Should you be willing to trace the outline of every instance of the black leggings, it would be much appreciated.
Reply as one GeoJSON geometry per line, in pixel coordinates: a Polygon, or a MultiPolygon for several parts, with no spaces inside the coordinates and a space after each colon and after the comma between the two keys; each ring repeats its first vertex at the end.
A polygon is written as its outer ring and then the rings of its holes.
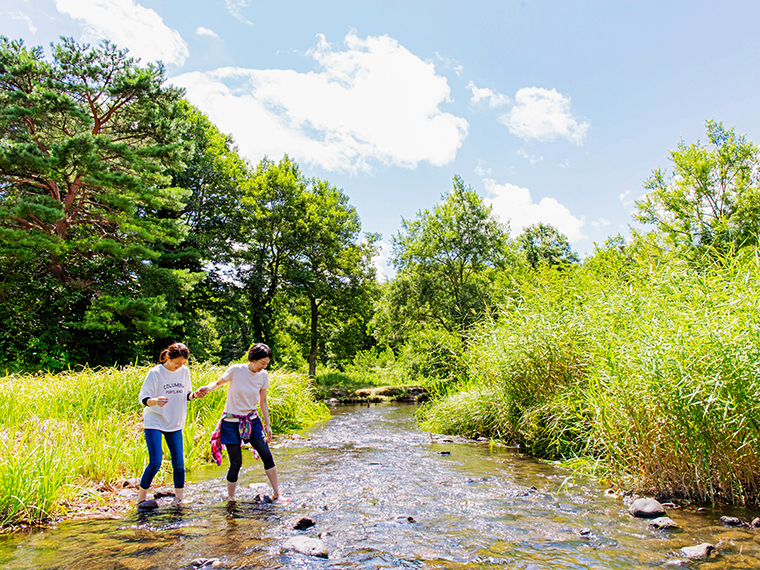
{"type": "MultiPolygon", "coordinates": [[[[225,444],[230,460],[230,466],[227,475],[227,481],[233,483],[237,482],[239,473],[242,466],[242,453],[241,444],[225,444]]],[[[275,466],[274,460],[265,438],[261,438],[250,442],[263,462],[265,471],[275,466]]]]}

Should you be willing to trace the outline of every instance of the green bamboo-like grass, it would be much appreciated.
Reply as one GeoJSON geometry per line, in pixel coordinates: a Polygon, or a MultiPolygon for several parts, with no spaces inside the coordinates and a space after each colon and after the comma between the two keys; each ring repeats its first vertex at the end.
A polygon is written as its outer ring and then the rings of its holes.
{"type": "Polygon", "coordinates": [[[760,262],[754,250],[698,268],[676,261],[647,265],[608,250],[576,268],[538,272],[519,280],[519,292],[511,291],[500,316],[477,331],[467,355],[469,381],[458,390],[430,403],[420,414],[425,429],[470,435],[476,432],[517,443],[538,456],[568,460],[574,465],[587,468],[621,486],[668,496],[744,504],[760,501],[760,262]]]}
{"type": "MultiPolygon", "coordinates": [[[[142,407],[136,399],[149,367],[126,367],[55,374],[11,375],[0,379],[0,443],[3,453],[0,463],[0,529],[26,524],[37,524],[64,513],[68,505],[77,502],[78,497],[89,496],[92,490],[129,477],[139,477],[149,458],[142,434],[142,407]]],[[[327,408],[314,400],[311,383],[306,375],[277,372],[270,372],[271,387],[268,392],[271,425],[275,433],[284,433],[306,427],[329,416],[327,408]]],[[[202,399],[189,402],[187,421],[183,432],[186,469],[190,470],[211,460],[208,440],[224,408],[226,389],[219,389],[202,399]]],[[[191,380],[196,388],[218,378],[226,368],[203,364],[191,365],[191,380]]],[[[169,454],[165,449],[165,468],[158,474],[156,481],[171,480],[169,454]]]]}

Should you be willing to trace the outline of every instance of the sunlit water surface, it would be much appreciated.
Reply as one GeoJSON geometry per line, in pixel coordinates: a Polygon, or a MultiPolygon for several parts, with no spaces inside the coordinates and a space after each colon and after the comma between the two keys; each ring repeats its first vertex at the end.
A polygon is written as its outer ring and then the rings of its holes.
{"type": "Polygon", "coordinates": [[[645,520],[631,518],[621,500],[607,496],[595,482],[573,479],[567,471],[522,456],[518,451],[460,440],[447,440],[418,430],[413,419],[414,405],[376,405],[369,407],[337,407],[330,421],[303,433],[304,438],[281,438],[274,450],[286,502],[272,506],[255,502],[256,495],[268,492],[261,464],[245,454],[237,504],[228,505],[222,501],[226,465],[192,474],[185,506],[179,509],[166,504],[150,514],[129,513],[119,520],[70,521],[50,530],[0,537],[0,568],[39,569],[136,570],[190,568],[192,559],[219,558],[219,568],[361,568],[468,569],[485,568],[552,569],[630,569],[672,567],[708,569],[760,568],[760,531],[721,527],[719,517],[726,513],[750,520],[756,513],[741,510],[697,512],[697,506],[667,511],[683,529],[675,531],[650,531],[645,520]],[[330,554],[327,560],[281,550],[285,540],[298,534],[322,538],[330,554]],[[679,548],[706,542],[717,545],[719,552],[710,559],[686,562],[678,555],[679,548]],[[292,530],[292,519],[311,517],[317,525],[305,531],[292,530]]]}

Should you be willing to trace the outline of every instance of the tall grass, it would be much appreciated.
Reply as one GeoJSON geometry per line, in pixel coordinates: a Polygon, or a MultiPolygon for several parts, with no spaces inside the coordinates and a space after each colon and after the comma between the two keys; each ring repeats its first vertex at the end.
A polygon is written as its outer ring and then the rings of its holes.
{"type": "Polygon", "coordinates": [[[677,261],[654,265],[639,263],[624,255],[605,251],[573,270],[539,272],[520,279],[518,300],[507,302],[500,316],[477,332],[468,353],[468,380],[459,391],[431,403],[421,414],[426,426],[509,438],[541,456],[568,459],[590,466],[618,483],[669,496],[683,496],[701,500],[719,499],[735,503],[758,502],[760,489],[760,263],[757,252],[750,252],[697,269],[677,261]],[[470,415],[472,419],[465,428],[447,418],[470,415]],[[492,413],[494,402],[499,402],[499,414],[492,413]]]}
{"type": "MultiPolygon", "coordinates": [[[[19,524],[39,523],[58,513],[89,489],[106,486],[121,478],[139,476],[147,462],[148,456],[142,433],[142,407],[136,398],[149,367],[121,369],[86,370],[59,374],[13,375],[0,378],[0,443],[4,451],[0,464],[0,529],[19,524]]],[[[328,416],[327,409],[314,401],[309,380],[305,375],[275,372],[270,374],[271,386],[268,395],[271,424],[275,434],[300,429],[328,416]]],[[[187,421],[183,432],[186,469],[191,470],[210,459],[209,438],[224,408],[226,390],[222,389],[189,403],[187,421]]],[[[206,384],[222,375],[223,367],[199,364],[191,367],[193,387],[206,384]]],[[[165,468],[157,476],[157,481],[170,480],[169,454],[165,452],[165,468]]]]}

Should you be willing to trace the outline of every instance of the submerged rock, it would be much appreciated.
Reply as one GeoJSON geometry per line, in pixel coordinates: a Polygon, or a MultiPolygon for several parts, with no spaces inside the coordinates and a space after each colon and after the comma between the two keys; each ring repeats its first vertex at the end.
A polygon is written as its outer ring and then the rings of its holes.
{"type": "Polygon", "coordinates": [[[328,552],[324,543],[319,538],[299,537],[292,537],[285,542],[283,546],[283,550],[288,551],[292,551],[311,556],[322,558],[328,558],[328,552]]]}
{"type": "Polygon", "coordinates": [[[658,517],[650,521],[648,527],[661,530],[674,529],[680,528],[678,524],[674,521],[668,517],[662,516],[664,517],[658,517]]]}
{"type": "Polygon", "coordinates": [[[716,550],[714,546],[708,543],[703,543],[698,545],[689,547],[684,547],[680,549],[680,553],[684,556],[688,558],[698,558],[707,557],[716,550]]]}
{"type": "Polygon", "coordinates": [[[308,517],[297,517],[292,519],[288,522],[288,526],[291,526],[295,530],[304,530],[315,526],[316,522],[312,519],[308,517]]]}
{"type": "Polygon", "coordinates": [[[747,523],[746,523],[737,517],[727,516],[721,516],[720,521],[722,525],[730,527],[734,527],[747,526],[747,523]]]}
{"type": "Polygon", "coordinates": [[[629,512],[632,516],[642,518],[656,518],[664,516],[666,514],[664,509],[658,501],[652,498],[638,498],[632,502],[629,508],[629,512]]]}
{"type": "Polygon", "coordinates": [[[155,500],[149,499],[150,500],[145,500],[137,504],[137,510],[142,512],[154,510],[158,508],[158,504],[155,500]]]}
{"type": "Polygon", "coordinates": [[[158,487],[154,492],[154,498],[157,499],[167,497],[175,497],[176,494],[173,488],[167,487],[158,487]]]}

